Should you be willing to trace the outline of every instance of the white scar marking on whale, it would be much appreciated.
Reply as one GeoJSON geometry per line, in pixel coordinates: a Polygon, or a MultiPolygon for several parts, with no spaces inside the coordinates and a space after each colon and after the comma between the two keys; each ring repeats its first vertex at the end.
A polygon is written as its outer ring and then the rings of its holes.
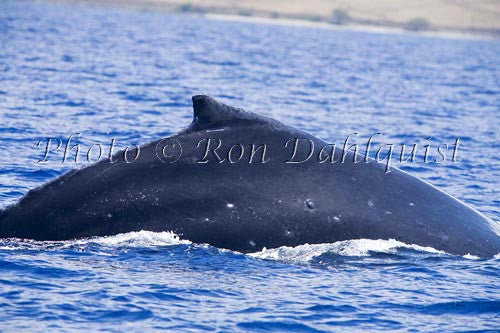
{"type": "Polygon", "coordinates": [[[218,132],[226,130],[224,129],[226,128],[221,128],[219,129],[207,129],[206,132],[218,132]]]}

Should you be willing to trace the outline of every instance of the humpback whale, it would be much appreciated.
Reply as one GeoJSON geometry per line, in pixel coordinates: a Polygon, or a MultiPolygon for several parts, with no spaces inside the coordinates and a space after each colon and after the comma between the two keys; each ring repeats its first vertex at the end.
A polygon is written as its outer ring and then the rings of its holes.
{"type": "Polygon", "coordinates": [[[326,243],[352,239],[393,239],[410,244],[432,247],[452,254],[491,257],[500,252],[500,234],[498,224],[467,205],[425,182],[396,168],[388,173],[382,163],[355,163],[350,151],[342,163],[320,163],[314,158],[297,163],[290,161],[290,151],[295,149],[296,156],[308,155],[305,145],[294,146],[294,139],[305,140],[319,148],[325,146],[325,142],[307,133],[266,117],[221,103],[205,95],[193,96],[194,119],[188,127],[176,134],[140,147],[140,153],[131,158],[122,152],[84,168],[71,171],[36,189],[31,190],[17,203],[0,211],[0,238],[22,238],[40,240],[64,240],[95,236],[103,236],[139,230],[170,231],[190,241],[246,253],[283,246],[296,246],[301,244],[326,243]]]}

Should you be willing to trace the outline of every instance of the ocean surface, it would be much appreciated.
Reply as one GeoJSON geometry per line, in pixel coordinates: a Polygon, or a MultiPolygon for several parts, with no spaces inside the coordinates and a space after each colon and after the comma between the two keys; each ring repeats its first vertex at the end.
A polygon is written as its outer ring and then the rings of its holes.
{"type": "MultiPolygon", "coordinates": [[[[192,121],[191,95],[206,93],[229,104],[272,117],[340,145],[350,133],[359,133],[354,139],[361,144],[374,133],[381,132],[375,143],[418,144],[417,158],[412,164],[393,161],[395,165],[437,186],[496,221],[500,221],[500,41],[427,37],[409,34],[389,34],[219,21],[198,16],[105,7],[54,4],[0,0],[0,208],[16,202],[24,194],[72,168],[87,166],[86,153],[93,144],[109,145],[114,138],[117,148],[146,143],[184,128],[192,121]],[[423,161],[425,144],[434,155],[436,146],[455,143],[459,139],[458,155],[453,162],[451,147],[442,163],[423,161]],[[62,163],[64,145],[70,135],[81,147],[81,157],[62,163]],[[42,161],[48,138],[63,146],[42,161]]],[[[265,250],[245,255],[179,239],[175,234],[143,231],[108,237],[62,242],[37,242],[25,240],[0,240],[0,331],[150,331],[163,328],[172,331],[278,331],[289,332],[360,331],[500,331],[500,257],[489,259],[457,256],[392,240],[360,240],[265,250]]]]}

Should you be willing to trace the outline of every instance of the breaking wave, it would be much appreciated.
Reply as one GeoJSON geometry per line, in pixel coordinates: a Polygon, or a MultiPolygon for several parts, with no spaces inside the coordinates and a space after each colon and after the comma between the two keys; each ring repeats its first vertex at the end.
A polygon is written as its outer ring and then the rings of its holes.
{"type": "Polygon", "coordinates": [[[314,244],[306,244],[293,247],[289,247],[285,246],[273,249],[263,249],[262,251],[249,254],[253,257],[263,259],[302,263],[306,263],[316,258],[326,254],[351,257],[365,257],[376,253],[395,254],[404,249],[416,251],[422,253],[427,253],[441,255],[447,255],[447,253],[433,248],[407,244],[393,239],[385,240],[357,239],[355,240],[349,240],[332,243],[314,244]]]}
{"type": "Polygon", "coordinates": [[[141,230],[142,231],[124,233],[111,236],[94,237],[75,240],[61,241],[39,241],[23,239],[12,239],[0,240],[0,250],[39,249],[55,249],[92,246],[111,247],[151,247],[168,246],[185,244],[190,245],[191,241],[180,239],[179,236],[172,232],[156,232],[141,230]]]}
{"type": "MultiPolygon", "coordinates": [[[[293,247],[286,246],[270,249],[265,248],[261,251],[248,254],[248,256],[259,259],[279,261],[304,264],[326,255],[342,257],[367,257],[379,254],[386,254],[399,255],[409,251],[413,253],[441,256],[441,257],[453,255],[430,247],[426,247],[413,244],[408,244],[392,239],[386,240],[356,239],[331,243],[313,244],[305,244],[293,247]]],[[[111,236],[95,237],[75,240],[61,241],[38,241],[22,239],[12,239],[0,240],[0,250],[54,250],[76,248],[82,251],[90,251],[98,249],[104,251],[108,248],[134,248],[165,247],[179,245],[192,245],[196,247],[211,247],[206,244],[194,244],[188,240],[182,239],[175,233],[166,231],[162,232],[142,231],[124,233],[111,236]]],[[[468,254],[462,258],[474,260],[481,258],[468,254]]],[[[221,253],[229,250],[217,249],[221,253]]],[[[500,259],[500,253],[493,258],[500,259]]]]}

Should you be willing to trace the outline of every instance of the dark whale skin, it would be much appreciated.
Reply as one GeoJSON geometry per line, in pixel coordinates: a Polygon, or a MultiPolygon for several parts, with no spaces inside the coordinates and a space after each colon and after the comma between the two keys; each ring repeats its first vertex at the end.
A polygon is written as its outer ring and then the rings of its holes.
{"type": "MultiPolygon", "coordinates": [[[[289,164],[292,143],[285,149],[285,143],[292,138],[311,139],[319,151],[325,142],[306,133],[266,117],[222,104],[207,96],[193,96],[194,120],[188,128],[167,139],[176,140],[182,145],[182,156],[174,163],[163,162],[157,156],[157,141],[142,146],[139,158],[134,163],[126,163],[120,153],[115,155],[115,163],[104,160],[83,169],[71,171],[44,186],[30,191],[18,202],[0,213],[0,237],[42,240],[64,240],[142,230],[175,232],[182,238],[244,253],[283,246],[332,242],[353,239],[394,239],[406,243],[432,247],[452,254],[491,257],[500,253],[500,234],[498,225],[468,206],[421,180],[395,168],[387,174],[384,165],[377,163],[353,163],[350,153],[344,163],[319,163],[315,157],[303,163],[289,164]],[[233,145],[266,145],[267,163],[261,163],[261,154],[257,153],[249,164],[249,152],[239,163],[219,162],[213,154],[209,154],[207,163],[198,163],[203,157],[203,143],[197,147],[199,141],[208,138],[222,141],[218,152],[226,152],[233,145]]],[[[300,145],[296,156],[306,156],[305,145],[300,145]]]]}

